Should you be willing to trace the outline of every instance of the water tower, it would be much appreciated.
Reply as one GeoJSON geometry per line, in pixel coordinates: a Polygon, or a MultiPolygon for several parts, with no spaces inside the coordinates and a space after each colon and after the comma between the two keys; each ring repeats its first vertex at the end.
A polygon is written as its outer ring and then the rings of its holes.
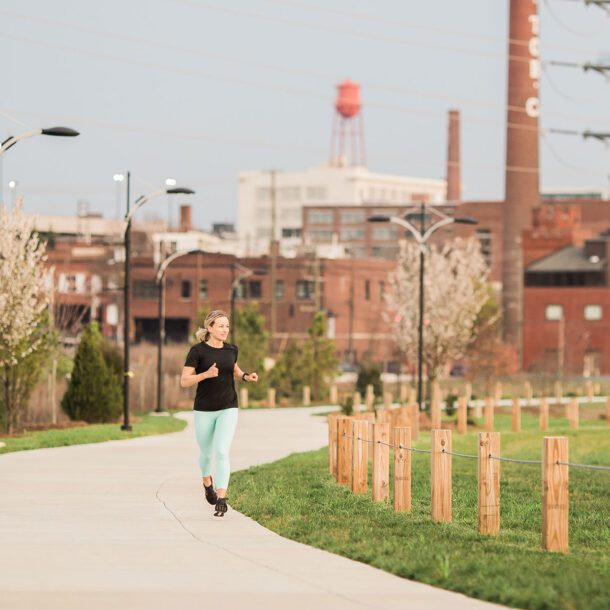
{"type": "Polygon", "coordinates": [[[335,111],[333,119],[333,125],[331,145],[330,165],[335,167],[354,166],[365,166],[364,128],[361,110],[360,85],[348,79],[340,83],[337,87],[337,97],[335,103],[335,111]]]}

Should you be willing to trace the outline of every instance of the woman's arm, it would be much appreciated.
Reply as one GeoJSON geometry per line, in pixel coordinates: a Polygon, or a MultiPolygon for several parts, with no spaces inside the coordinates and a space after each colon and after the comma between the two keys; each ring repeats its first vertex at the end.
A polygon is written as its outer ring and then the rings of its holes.
{"type": "Polygon", "coordinates": [[[243,378],[244,373],[238,365],[239,364],[235,363],[234,368],[234,378],[251,382],[255,382],[258,381],[258,377],[257,373],[250,373],[243,378]]]}
{"type": "Polygon", "coordinates": [[[192,386],[197,384],[201,381],[205,379],[216,377],[218,376],[218,369],[215,362],[207,371],[198,374],[195,373],[195,367],[184,366],[183,368],[180,380],[180,386],[184,388],[192,386]]]}

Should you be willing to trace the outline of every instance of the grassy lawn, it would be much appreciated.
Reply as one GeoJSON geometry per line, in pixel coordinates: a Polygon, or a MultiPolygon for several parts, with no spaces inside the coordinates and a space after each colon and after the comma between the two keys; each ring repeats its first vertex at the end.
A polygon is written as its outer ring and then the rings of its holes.
{"type": "Polygon", "coordinates": [[[5,447],[0,447],[0,454],[17,451],[101,442],[112,440],[118,440],[180,431],[186,426],[186,422],[171,416],[153,416],[147,412],[133,414],[132,431],[128,432],[121,431],[119,423],[106,424],[94,424],[89,426],[29,432],[15,436],[8,437],[6,436],[0,437],[0,441],[6,443],[5,447]]]}
{"type": "MultiPolygon", "coordinates": [[[[373,503],[369,494],[357,495],[336,484],[328,472],[327,449],[292,455],[280,461],[234,473],[231,482],[231,505],[280,535],[366,563],[403,577],[420,581],[475,597],[523,609],[568,610],[604,610],[610,607],[610,472],[570,469],[570,554],[564,555],[542,552],[540,545],[541,521],[541,465],[501,463],[501,532],[495,539],[477,533],[477,460],[453,458],[453,523],[433,524],[430,517],[429,455],[413,453],[412,512],[395,514],[390,503],[373,503]]],[[[550,431],[543,434],[537,430],[537,417],[522,415],[522,433],[510,433],[510,417],[498,412],[495,429],[502,431],[501,450],[503,456],[540,459],[542,435],[568,435],[570,462],[610,464],[610,429],[602,421],[581,419],[581,430],[570,432],[564,419],[550,419],[550,431]]],[[[473,432],[465,436],[453,435],[453,451],[476,455],[477,434],[473,432]]],[[[429,434],[423,433],[415,447],[429,449],[429,434]]]]}

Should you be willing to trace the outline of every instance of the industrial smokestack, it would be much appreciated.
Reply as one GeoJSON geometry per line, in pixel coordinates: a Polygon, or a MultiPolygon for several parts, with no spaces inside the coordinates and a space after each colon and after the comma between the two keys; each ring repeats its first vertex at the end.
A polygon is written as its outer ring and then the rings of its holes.
{"type": "Polygon", "coordinates": [[[539,205],[539,141],[538,134],[540,62],[539,55],[539,29],[538,0],[510,0],[509,23],[508,95],[505,185],[505,202],[503,208],[503,222],[504,228],[502,270],[503,298],[503,324],[505,340],[517,346],[520,356],[521,352],[523,285],[523,272],[521,238],[522,229],[531,226],[532,210],[539,205]]]}
{"type": "Polygon", "coordinates": [[[448,140],[447,169],[446,181],[447,179],[447,191],[446,200],[452,202],[460,202],[461,198],[461,186],[460,149],[460,133],[459,110],[449,110],[448,140]]]}
{"type": "Polygon", "coordinates": [[[180,224],[179,228],[180,232],[189,232],[191,229],[191,205],[180,205],[180,224]]]}

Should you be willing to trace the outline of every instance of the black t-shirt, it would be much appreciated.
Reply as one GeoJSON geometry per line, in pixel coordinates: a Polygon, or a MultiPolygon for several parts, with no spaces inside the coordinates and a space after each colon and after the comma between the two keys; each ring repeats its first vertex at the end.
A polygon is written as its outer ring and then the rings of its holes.
{"type": "Polygon", "coordinates": [[[234,366],[237,361],[238,349],[236,345],[226,343],[220,348],[213,348],[203,341],[191,347],[186,359],[185,366],[196,368],[194,373],[199,374],[206,371],[215,363],[219,371],[218,377],[204,379],[198,383],[194,405],[194,410],[201,411],[215,411],[238,407],[238,400],[233,377],[234,366]]]}

